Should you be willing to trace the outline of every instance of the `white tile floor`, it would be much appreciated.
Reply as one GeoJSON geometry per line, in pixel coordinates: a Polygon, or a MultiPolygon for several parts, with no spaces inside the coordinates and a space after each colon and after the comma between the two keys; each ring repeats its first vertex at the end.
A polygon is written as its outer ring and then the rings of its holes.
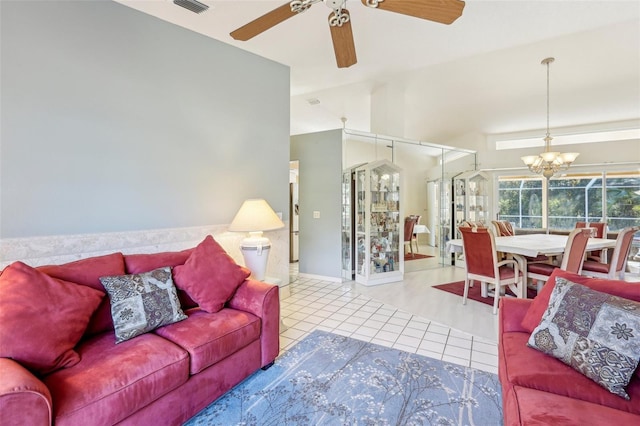
{"type": "Polygon", "coordinates": [[[281,300],[281,314],[286,328],[281,333],[280,346],[284,351],[315,329],[327,331],[390,347],[492,372],[497,373],[497,344],[495,328],[498,320],[491,312],[491,307],[470,300],[465,307],[461,305],[461,298],[429,287],[434,284],[460,280],[460,268],[444,268],[432,270],[421,270],[405,273],[405,281],[373,287],[365,287],[353,282],[337,283],[305,278],[297,276],[297,264],[293,264],[290,296],[281,300]],[[485,333],[479,333],[460,331],[468,324],[485,333]],[[444,309],[454,314],[437,316],[444,309]],[[461,321],[455,320],[458,315],[470,317],[461,321]],[[422,303],[406,303],[417,299],[424,299],[422,303]],[[492,330],[483,330],[487,326],[492,330]]]}

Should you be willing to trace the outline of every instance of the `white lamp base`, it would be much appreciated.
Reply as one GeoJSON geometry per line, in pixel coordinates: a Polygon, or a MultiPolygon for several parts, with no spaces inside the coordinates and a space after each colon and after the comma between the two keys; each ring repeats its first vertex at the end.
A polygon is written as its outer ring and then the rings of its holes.
{"type": "Polygon", "coordinates": [[[271,247],[269,239],[261,236],[262,232],[257,233],[251,233],[251,236],[242,240],[240,247],[245,262],[245,266],[251,270],[253,279],[260,281],[264,280],[266,275],[267,263],[270,250],[271,247]]]}

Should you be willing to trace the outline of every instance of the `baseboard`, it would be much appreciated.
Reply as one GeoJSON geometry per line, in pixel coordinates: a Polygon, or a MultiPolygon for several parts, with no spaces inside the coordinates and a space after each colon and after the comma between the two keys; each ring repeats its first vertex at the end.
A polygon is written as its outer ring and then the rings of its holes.
{"type": "Polygon", "coordinates": [[[302,273],[298,273],[298,276],[303,278],[314,279],[339,283],[343,283],[343,279],[340,277],[331,277],[312,274],[302,273]]]}

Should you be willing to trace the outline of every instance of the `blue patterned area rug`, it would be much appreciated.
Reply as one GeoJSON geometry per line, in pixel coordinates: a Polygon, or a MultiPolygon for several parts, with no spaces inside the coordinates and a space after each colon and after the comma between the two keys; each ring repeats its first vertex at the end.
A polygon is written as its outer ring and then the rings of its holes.
{"type": "Polygon", "coordinates": [[[271,368],[254,374],[188,421],[186,425],[470,425],[502,425],[501,391],[497,375],[321,331],[314,331],[279,358],[271,368]]]}

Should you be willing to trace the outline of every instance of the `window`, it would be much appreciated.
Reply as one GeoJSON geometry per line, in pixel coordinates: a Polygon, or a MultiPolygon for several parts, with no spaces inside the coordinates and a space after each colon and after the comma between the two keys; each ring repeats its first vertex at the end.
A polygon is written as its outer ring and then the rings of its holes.
{"type": "Polygon", "coordinates": [[[580,176],[572,175],[549,180],[549,228],[557,230],[570,230],[574,228],[576,221],[599,222],[603,220],[602,199],[602,175],[594,176],[580,176]]]}
{"type": "Polygon", "coordinates": [[[640,173],[637,172],[632,174],[624,174],[616,175],[608,174],[606,177],[606,200],[607,220],[610,230],[619,230],[631,226],[636,226],[640,225],[640,173]]]}
{"type": "Polygon", "coordinates": [[[501,178],[499,182],[499,219],[511,221],[518,228],[543,228],[542,196],[543,192],[542,179],[520,178],[501,178]]]}
{"type": "MultiPolygon", "coordinates": [[[[548,203],[548,228],[554,230],[569,230],[574,228],[577,221],[599,222],[607,221],[609,231],[617,231],[626,227],[640,225],[640,172],[610,173],[572,174],[550,179],[548,185],[549,194],[548,203]]],[[[546,183],[543,178],[517,177],[500,177],[498,188],[499,219],[512,221],[517,228],[544,228],[545,220],[543,210],[546,183]]]]}

